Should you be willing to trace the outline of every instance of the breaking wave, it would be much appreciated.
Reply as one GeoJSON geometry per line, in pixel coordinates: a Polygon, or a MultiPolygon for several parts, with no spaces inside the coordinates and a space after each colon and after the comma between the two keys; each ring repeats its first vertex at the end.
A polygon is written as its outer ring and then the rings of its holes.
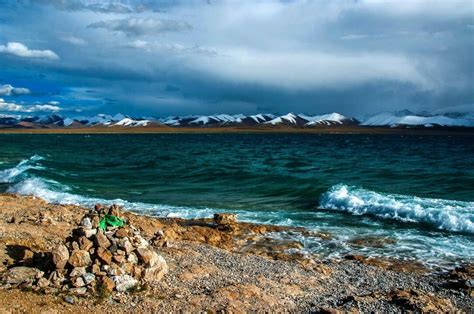
{"type": "Polygon", "coordinates": [[[474,202],[467,202],[451,200],[424,198],[406,195],[388,194],[379,193],[361,188],[353,187],[342,184],[339,184],[330,188],[327,192],[322,195],[320,202],[320,208],[326,209],[342,211],[357,215],[368,215],[380,218],[396,220],[405,222],[420,223],[425,224],[438,229],[457,232],[474,233],[474,202]]]}
{"type": "Polygon", "coordinates": [[[43,160],[43,157],[38,155],[34,155],[27,159],[22,160],[19,164],[12,168],[7,169],[0,171],[0,183],[10,183],[16,181],[17,178],[23,175],[27,171],[31,169],[43,169],[45,168],[37,164],[38,161],[43,160]]]}

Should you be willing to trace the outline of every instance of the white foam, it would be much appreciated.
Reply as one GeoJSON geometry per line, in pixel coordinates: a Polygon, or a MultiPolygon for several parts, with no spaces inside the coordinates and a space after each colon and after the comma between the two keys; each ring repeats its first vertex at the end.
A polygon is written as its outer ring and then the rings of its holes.
{"type": "Polygon", "coordinates": [[[9,183],[14,182],[16,178],[17,178],[30,169],[45,169],[36,163],[44,158],[38,155],[34,155],[28,159],[23,160],[18,164],[14,167],[0,171],[0,183],[9,183]]]}
{"type": "Polygon", "coordinates": [[[423,223],[439,229],[458,232],[474,233],[474,202],[467,202],[439,199],[423,198],[405,195],[387,194],[383,194],[360,188],[339,184],[329,189],[321,198],[320,207],[324,209],[329,209],[343,211],[356,215],[370,215],[386,219],[390,219],[407,222],[423,223]]]}

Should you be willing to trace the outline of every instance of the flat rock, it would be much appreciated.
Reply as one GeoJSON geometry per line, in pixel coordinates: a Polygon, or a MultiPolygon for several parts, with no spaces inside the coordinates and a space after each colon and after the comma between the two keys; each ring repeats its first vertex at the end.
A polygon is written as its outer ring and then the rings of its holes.
{"type": "Polygon", "coordinates": [[[4,281],[9,284],[16,285],[26,283],[33,283],[41,272],[41,271],[35,268],[22,266],[17,266],[19,267],[14,267],[7,270],[3,277],[4,281]]]}

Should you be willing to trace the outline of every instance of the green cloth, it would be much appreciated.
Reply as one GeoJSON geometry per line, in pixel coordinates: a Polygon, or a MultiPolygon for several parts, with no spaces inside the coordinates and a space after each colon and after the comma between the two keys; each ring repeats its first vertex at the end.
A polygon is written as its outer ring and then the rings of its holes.
{"type": "Polygon", "coordinates": [[[106,215],[100,220],[99,225],[99,229],[105,231],[107,226],[112,226],[120,227],[124,225],[124,221],[123,219],[113,215],[106,215]]]}

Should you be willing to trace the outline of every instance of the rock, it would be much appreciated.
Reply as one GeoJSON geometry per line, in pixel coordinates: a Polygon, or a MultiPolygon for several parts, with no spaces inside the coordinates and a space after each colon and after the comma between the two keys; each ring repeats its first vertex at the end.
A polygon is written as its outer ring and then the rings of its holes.
{"type": "Polygon", "coordinates": [[[123,228],[119,228],[115,233],[115,236],[119,238],[123,238],[131,236],[132,234],[131,230],[127,227],[121,227],[123,228]]]}
{"type": "Polygon", "coordinates": [[[116,255],[114,256],[113,257],[113,261],[117,263],[118,264],[122,264],[125,260],[125,256],[121,255],[116,255]]]}
{"type": "Polygon", "coordinates": [[[154,267],[148,268],[145,269],[142,275],[142,279],[146,282],[150,283],[157,282],[161,281],[164,275],[168,273],[169,269],[167,264],[164,258],[160,255],[158,255],[158,259],[154,267]]]}
{"type": "Polygon", "coordinates": [[[140,247],[136,250],[139,260],[148,267],[152,267],[158,262],[159,256],[155,251],[150,249],[140,247]]]}
{"type": "Polygon", "coordinates": [[[63,269],[67,263],[69,259],[69,251],[67,247],[63,244],[59,244],[52,252],[52,256],[53,262],[55,265],[57,269],[63,269]]]}
{"type": "Polygon", "coordinates": [[[75,241],[73,241],[70,245],[72,250],[80,250],[79,244],[75,241]]]}
{"type": "Polygon", "coordinates": [[[401,290],[397,289],[397,290],[391,292],[387,295],[390,301],[408,311],[412,311],[424,313],[455,313],[455,308],[449,299],[437,296],[431,293],[426,293],[412,289],[408,290],[401,290]]]}
{"type": "Polygon", "coordinates": [[[144,239],[141,235],[137,234],[132,238],[132,242],[135,247],[142,248],[147,248],[149,245],[148,241],[144,239]]]}
{"type": "Polygon", "coordinates": [[[73,278],[82,276],[87,272],[85,267],[77,267],[73,269],[69,275],[69,276],[73,278]]]}
{"type": "Polygon", "coordinates": [[[39,279],[36,285],[40,288],[45,288],[49,286],[50,285],[50,281],[47,279],[43,277],[39,279]]]}
{"type": "Polygon", "coordinates": [[[137,264],[138,262],[138,258],[136,254],[132,252],[133,253],[130,253],[127,259],[127,261],[133,264],[137,264]]]}
{"type": "Polygon", "coordinates": [[[64,299],[64,301],[70,304],[75,304],[75,299],[71,296],[65,296],[64,299]]]}
{"type": "Polygon", "coordinates": [[[77,277],[79,278],[76,278],[73,282],[74,287],[79,288],[85,286],[85,283],[82,277],[77,277]]]}
{"type": "Polygon", "coordinates": [[[106,249],[102,247],[99,247],[97,250],[97,256],[101,263],[107,265],[111,264],[112,260],[112,254],[106,249]]]}
{"type": "Polygon", "coordinates": [[[102,209],[102,205],[100,204],[96,204],[94,205],[94,209],[96,212],[100,212],[102,209]]]}
{"type": "Polygon", "coordinates": [[[91,221],[93,228],[98,228],[100,220],[100,217],[96,215],[92,217],[92,221],[91,221]]]}
{"type": "Polygon", "coordinates": [[[93,242],[86,237],[84,236],[78,239],[79,248],[82,250],[89,251],[93,246],[93,242]]]}
{"type": "Polygon", "coordinates": [[[69,291],[74,294],[77,295],[82,296],[87,294],[87,288],[85,287],[81,287],[79,288],[71,288],[69,291]]]}
{"type": "Polygon", "coordinates": [[[125,250],[126,254],[130,254],[134,249],[132,244],[128,238],[125,238],[122,242],[121,247],[125,250]]]}
{"type": "Polygon", "coordinates": [[[120,217],[120,206],[119,208],[116,204],[112,205],[109,209],[109,215],[113,215],[119,217],[120,217]]]}
{"type": "Polygon", "coordinates": [[[137,285],[138,281],[131,276],[129,275],[118,275],[120,276],[116,276],[112,277],[113,280],[115,284],[115,289],[120,292],[123,292],[128,290],[132,288],[137,285]]]}
{"type": "Polygon", "coordinates": [[[64,282],[65,278],[64,276],[60,271],[56,270],[57,271],[53,271],[49,277],[50,282],[55,286],[59,286],[64,282]]]}
{"type": "Polygon", "coordinates": [[[93,228],[92,223],[89,217],[84,217],[81,222],[82,227],[84,227],[86,229],[91,229],[93,228]]]}
{"type": "Polygon", "coordinates": [[[91,238],[93,236],[97,234],[97,229],[93,228],[95,229],[86,229],[84,230],[84,234],[87,238],[91,238]]]}
{"type": "Polygon", "coordinates": [[[7,270],[3,277],[4,281],[9,284],[16,285],[27,283],[32,284],[35,280],[40,272],[38,269],[29,267],[21,266],[17,266],[19,267],[14,267],[7,270]]]}
{"type": "Polygon", "coordinates": [[[95,244],[97,247],[101,247],[105,249],[109,248],[111,244],[111,243],[104,233],[102,232],[98,232],[95,237],[95,244]]]}
{"type": "Polygon", "coordinates": [[[91,273],[87,273],[83,275],[83,278],[86,285],[88,285],[95,281],[95,275],[91,273]]]}
{"type": "Polygon", "coordinates": [[[74,250],[71,254],[71,255],[68,261],[69,264],[74,267],[83,267],[91,265],[92,263],[89,253],[89,252],[82,250],[74,250]]]}
{"type": "Polygon", "coordinates": [[[102,278],[102,285],[106,291],[111,292],[114,290],[115,286],[115,281],[110,278],[105,276],[105,277],[102,278]]]}
{"type": "Polygon", "coordinates": [[[220,226],[225,226],[235,224],[237,221],[237,216],[236,214],[226,213],[218,213],[214,214],[214,221],[220,226]]]}

